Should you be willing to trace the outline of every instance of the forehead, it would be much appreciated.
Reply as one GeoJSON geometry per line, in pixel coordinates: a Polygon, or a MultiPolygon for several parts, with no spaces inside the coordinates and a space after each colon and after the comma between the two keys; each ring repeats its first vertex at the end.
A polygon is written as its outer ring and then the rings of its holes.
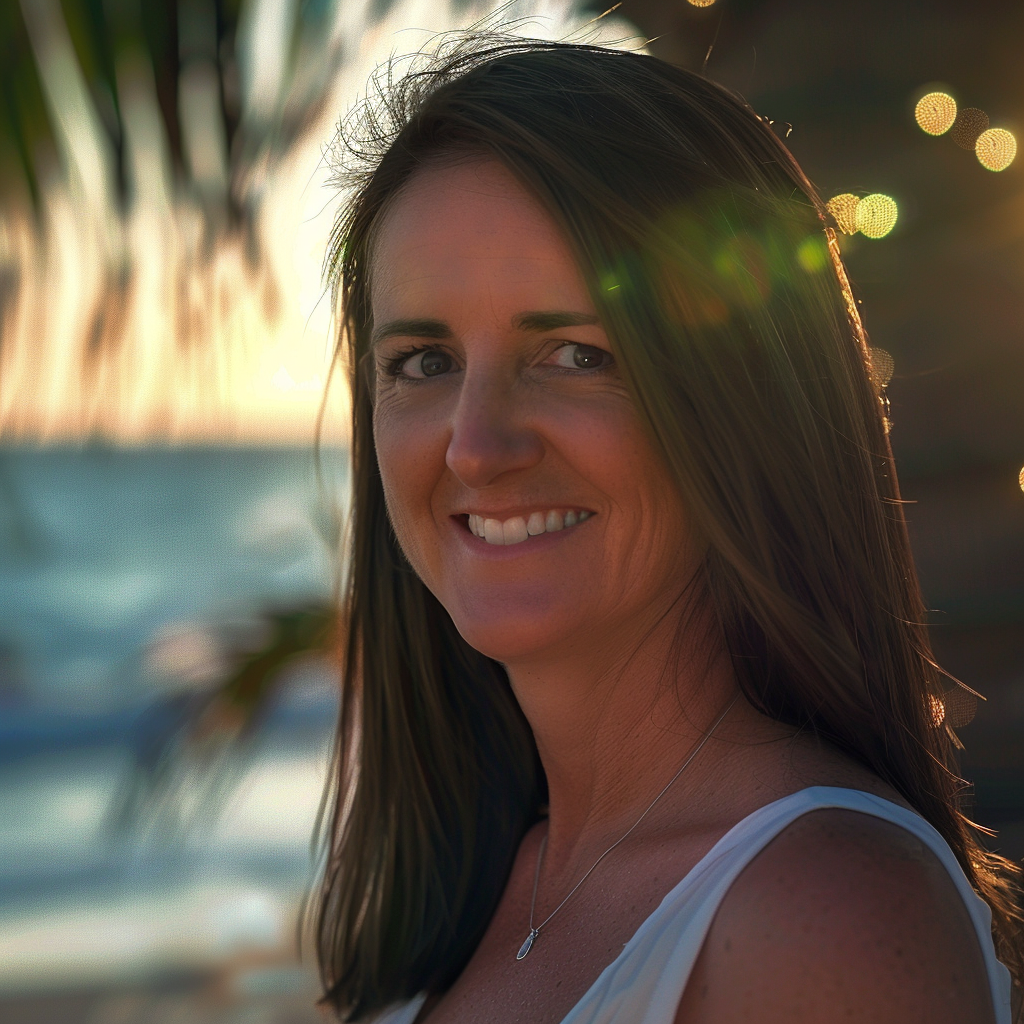
{"type": "Polygon", "coordinates": [[[481,156],[426,166],[417,170],[383,215],[371,254],[371,297],[375,320],[383,316],[440,315],[484,298],[502,309],[590,308],[589,295],[566,239],[544,208],[499,161],[481,156]]]}

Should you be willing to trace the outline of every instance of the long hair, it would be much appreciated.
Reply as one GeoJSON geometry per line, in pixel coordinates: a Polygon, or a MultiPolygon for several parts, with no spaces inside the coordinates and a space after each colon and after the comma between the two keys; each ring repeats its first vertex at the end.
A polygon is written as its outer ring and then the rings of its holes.
{"type": "Polygon", "coordinates": [[[983,848],[959,806],[963,784],[955,773],[956,738],[944,717],[945,678],[932,656],[887,433],[886,406],[827,214],[810,183],[773,130],[742,99],[706,79],[645,55],[582,45],[474,37],[449,46],[397,82],[387,81],[342,138],[356,162],[345,181],[355,192],[335,227],[328,256],[352,393],[353,512],[342,613],[347,626],[332,815],[316,930],[325,1001],[351,1022],[423,990],[440,993],[460,974],[494,911],[522,836],[539,815],[546,786],[533,741],[501,665],[470,648],[404,558],[389,523],[372,439],[373,383],[368,371],[370,254],[380,216],[418,167],[440,155],[470,151],[499,159],[545,207],[571,245],[647,433],[673,476],[707,549],[699,577],[747,699],[765,714],[823,737],[891,785],[939,831],[992,913],[997,952],[1019,977],[1022,960],[1014,868],[983,848]]]}

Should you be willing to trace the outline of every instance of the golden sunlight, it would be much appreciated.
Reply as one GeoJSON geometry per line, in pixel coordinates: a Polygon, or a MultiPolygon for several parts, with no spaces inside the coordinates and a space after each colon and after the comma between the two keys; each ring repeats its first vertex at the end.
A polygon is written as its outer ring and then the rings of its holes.
{"type": "MultiPolygon", "coordinates": [[[[418,25],[400,44],[413,52],[436,32],[476,22],[493,10],[488,0],[426,8],[406,0],[378,25],[370,4],[340,5],[321,47],[335,55],[344,39],[346,60],[324,59],[313,75],[284,75],[285,32],[254,32],[243,48],[247,71],[241,123],[250,150],[231,176],[208,66],[185,69],[181,98],[183,156],[192,177],[185,188],[176,169],[152,67],[133,52],[118,57],[119,109],[124,122],[123,153],[115,153],[58,3],[23,3],[31,46],[65,172],[42,182],[38,214],[13,202],[0,205],[0,283],[13,282],[0,303],[0,437],[13,441],[58,441],[97,436],[117,441],[309,442],[314,436],[323,406],[322,440],[342,443],[348,434],[348,396],[342,373],[331,375],[333,311],[321,279],[323,257],[339,201],[327,150],[337,115],[351,108],[370,74],[394,50],[396,25],[418,25]],[[288,128],[274,128],[275,111],[289,118],[288,128]],[[322,407],[328,381],[335,385],[322,407]],[[119,160],[126,182],[118,185],[119,160]]],[[[570,4],[555,4],[545,21],[518,21],[510,5],[506,28],[559,39],[584,29],[570,4]]],[[[606,16],[585,28],[591,43],[635,46],[634,29],[626,22],[606,16]]]]}

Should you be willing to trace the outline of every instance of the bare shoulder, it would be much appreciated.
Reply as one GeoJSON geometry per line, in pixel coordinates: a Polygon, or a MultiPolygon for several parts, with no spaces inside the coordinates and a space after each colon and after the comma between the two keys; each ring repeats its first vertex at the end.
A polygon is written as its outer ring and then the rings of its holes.
{"type": "Polygon", "coordinates": [[[847,809],[822,809],[799,818],[764,849],[739,876],[720,906],[681,1001],[675,1024],[737,1024],[741,1022],[823,1024],[844,1019],[885,1024],[925,1021],[936,1024],[993,1024],[994,1014],[984,960],[969,914],[947,871],[928,847],[898,825],[847,809]]]}

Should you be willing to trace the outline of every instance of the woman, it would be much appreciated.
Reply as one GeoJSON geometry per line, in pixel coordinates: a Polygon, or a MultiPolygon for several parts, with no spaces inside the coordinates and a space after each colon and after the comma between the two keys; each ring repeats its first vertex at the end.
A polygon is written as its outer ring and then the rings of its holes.
{"type": "Polygon", "coordinates": [[[454,47],[383,93],[348,146],[365,161],[330,250],[353,392],[354,513],[336,795],[317,931],[326,1002],[345,1020],[534,1022],[947,1021],[1008,1024],[1011,984],[1004,962],[1019,969],[1018,916],[1005,864],[983,850],[960,811],[940,675],[931,658],[887,437],[887,422],[857,312],[820,199],[768,125],[725,89],[647,56],[584,46],[479,39],[454,47]]]}

